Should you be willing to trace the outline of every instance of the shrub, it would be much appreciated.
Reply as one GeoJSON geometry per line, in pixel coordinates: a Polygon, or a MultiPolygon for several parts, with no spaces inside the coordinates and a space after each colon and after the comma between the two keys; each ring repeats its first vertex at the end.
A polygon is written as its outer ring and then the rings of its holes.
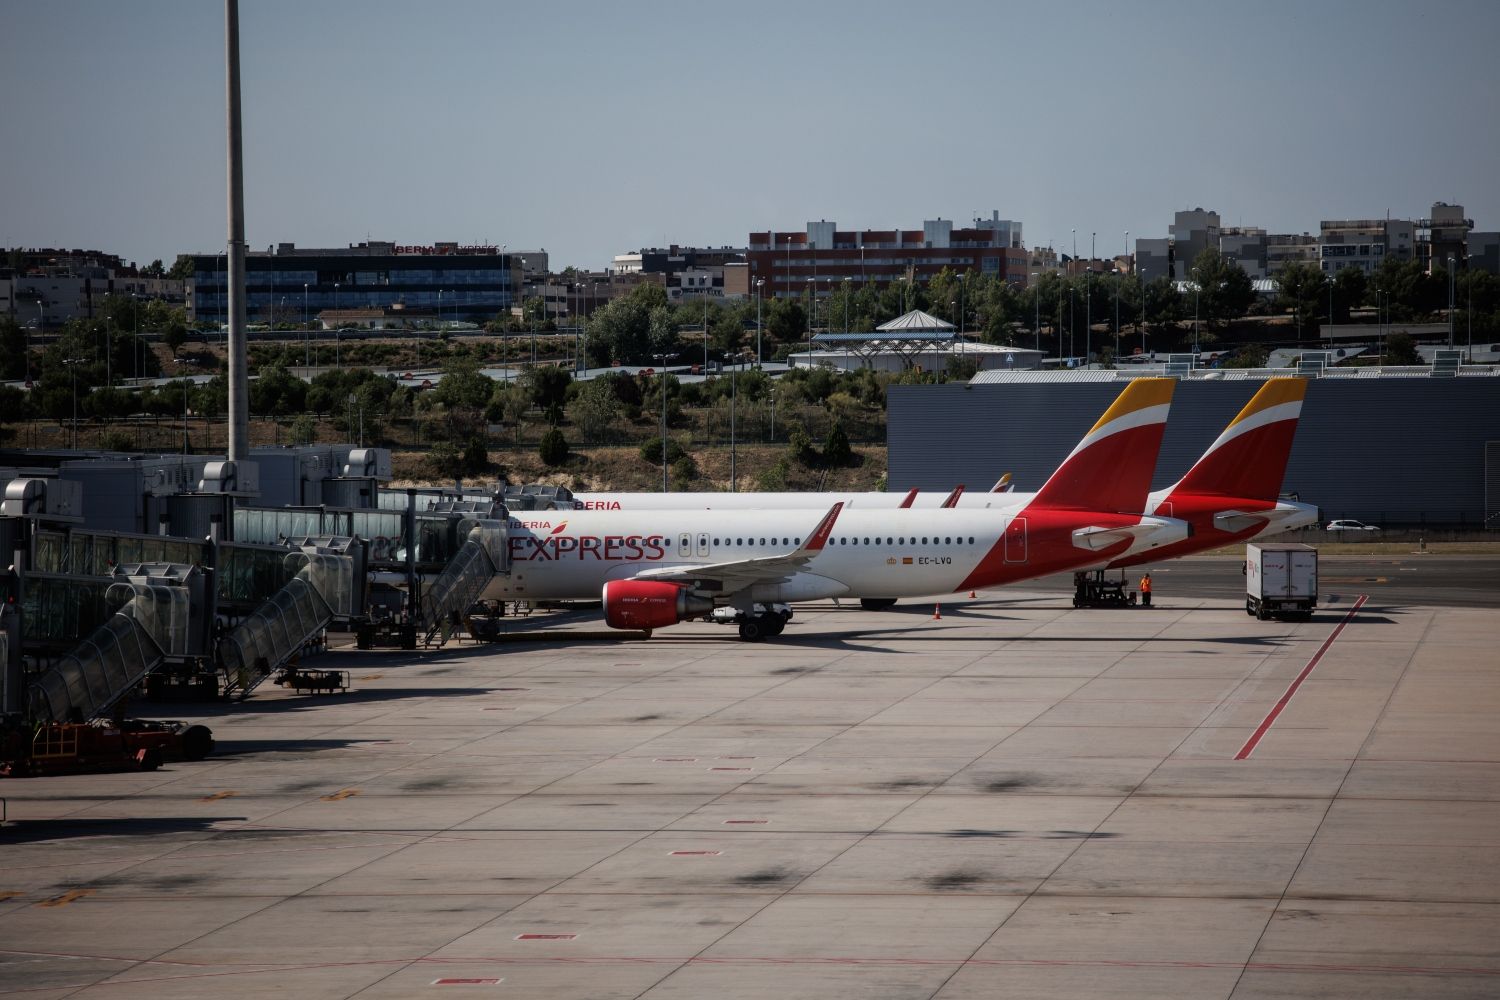
{"type": "Polygon", "coordinates": [[[568,443],[559,428],[553,426],[543,436],[539,445],[539,455],[543,463],[550,467],[556,467],[564,465],[568,460],[570,451],[568,443]]]}
{"type": "Polygon", "coordinates": [[[823,451],[823,461],[829,467],[836,468],[845,467],[853,464],[854,456],[841,422],[835,421],[826,439],[823,451]]]}
{"type": "MultiPolygon", "coordinates": [[[[639,453],[642,461],[657,465],[662,464],[662,439],[658,437],[653,437],[640,446],[639,453]]],[[[669,465],[684,457],[685,453],[681,445],[677,442],[668,438],[666,442],[666,460],[669,465]]]]}
{"type": "Polygon", "coordinates": [[[767,469],[758,477],[757,484],[759,490],[767,492],[775,492],[784,491],[787,486],[787,478],[790,472],[790,461],[784,454],[776,463],[767,469]]]}
{"type": "Polygon", "coordinates": [[[119,452],[130,452],[135,450],[136,446],[134,435],[121,429],[110,429],[101,435],[98,442],[99,449],[104,451],[119,452]]]}
{"type": "Polygon", "coordinates": [[[699,474],[698,466],[691,455],[684,454],[672,463],[671,470],[672,477],[677,483],[686,484],[697,478],[699,474]]]}
{"type": "Polygon", "coordinates": [[[805,467],[814,467],[818,464],[819,456],[805,428],[799,423],[794,426],[789,437],[789,448],[792,459],[805,467]]]}

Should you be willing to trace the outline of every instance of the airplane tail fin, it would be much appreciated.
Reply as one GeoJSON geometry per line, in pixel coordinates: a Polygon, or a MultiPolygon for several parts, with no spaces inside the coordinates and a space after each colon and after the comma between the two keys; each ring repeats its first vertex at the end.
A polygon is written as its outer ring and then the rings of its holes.
{"type": "Polygon", "coordinates": [[[1279,495],[1308,382],[1302,378],[1271,378],[1265,383],[1180,481],[1167,491],[1168,498],[1177,493],[1218,495],[1276,501],[1279,495]]]}
{"type": "Polygon", "coordinates": [[[1176,380],[1169,378],[1137,378],[1131,382],[1039,490],[1030,506],[1040,508],[1088,509],[1132,513],[1143,513],[1163,435],[1176,380]]]}
{"type": "Polygon", "coordinates": [[[959,501],[965,490],[965,486],[961,483],[947,496],[940,506],[945,509],[956,508],[959,501]]]}
{"type": "Polygon", "coordinates": [[[1014,489],[1014,485],[1011,472],[1006,472],[997,481],[989,492],[996,493],[1012,492],[1014,489]]]}

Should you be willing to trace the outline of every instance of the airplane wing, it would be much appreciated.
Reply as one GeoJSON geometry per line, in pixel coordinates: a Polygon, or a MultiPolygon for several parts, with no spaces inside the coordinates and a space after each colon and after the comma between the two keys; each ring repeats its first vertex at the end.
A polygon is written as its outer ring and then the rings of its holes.
{"type": "Polygon", "coordinates": [[[631,579],[681,583],[692,585],[696,591],[718,594],[732,594],[758,583],[782,583],[799,571],[824,548],[844,503],[835,503],[804,542],[791,552],[775,555],[700,565],[665,567],[644,570],[634,575],[631,579]]]}

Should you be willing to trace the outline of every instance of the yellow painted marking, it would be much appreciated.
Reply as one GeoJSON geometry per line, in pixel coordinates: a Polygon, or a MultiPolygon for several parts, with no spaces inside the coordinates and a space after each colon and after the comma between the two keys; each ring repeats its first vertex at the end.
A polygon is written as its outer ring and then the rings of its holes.
{"type": "Polygon", "coordinates": [[[77,890],[71,890],[59,896],[42,901],[35,905],[41,907],[57,907],[64,906],[78,899],[94,894],[94,890],[88,889],[81,889],[77,890]]]}
{"type": "Polygon", "coordinates": [[[224,790],[201,798],[199,801],[206,802],[216,801],[233,797],[237,794],[234,790],[224,790]]]}
{"type": "Polygon", "coordinates": [[[322,797],[323,801],[337,801],[360,795],[359,789],[343,789],[339,791],[322,797]]]}
{"type": "Polygon", "coordinates": [[[8,901],[8,900],[20,897],[24,894],[20,891],[0,890],[0,902],[8,901]]]}

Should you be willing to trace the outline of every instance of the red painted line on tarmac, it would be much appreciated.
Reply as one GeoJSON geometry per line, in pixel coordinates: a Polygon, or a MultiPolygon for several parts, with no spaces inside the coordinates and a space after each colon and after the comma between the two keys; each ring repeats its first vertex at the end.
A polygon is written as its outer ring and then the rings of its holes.
{"type": "Polygon", "coordinates": [[[669,852],[671,856],[720,856],[722,852],[714,850],[678,850],[669,852]]]}
{"type": "Polygon", "coordinates": [[[658,757],[653,759],[653,762],[697,762],[697,757],[658,757]]]}
{"type": "Polygon", "coordinates": [[[1259,726],[1234,757],[1235,761],[1247,759],[1254,751],[1260,741],[1342,631],[1368,599],[1368,595],[1360,595],[1348,612],[1293,681],[1259,726]]]}
{"type": "Polygon", "coordinates": [[[473,985],[498,985],[504,982],[503,978],[440,978],[432,981],[431,985],[438,986],[473,985]]]}

